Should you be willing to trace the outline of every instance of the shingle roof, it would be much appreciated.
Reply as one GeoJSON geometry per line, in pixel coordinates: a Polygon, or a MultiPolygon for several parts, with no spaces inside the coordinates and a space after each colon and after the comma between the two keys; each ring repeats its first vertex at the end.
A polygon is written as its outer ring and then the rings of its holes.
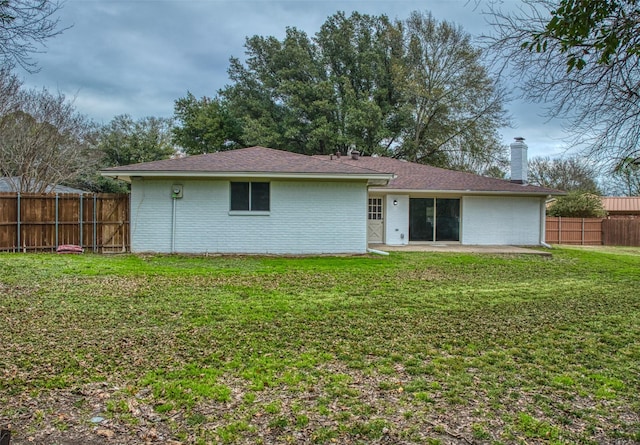
{"type": "Polygon", "coordinates": [[[608,212],[615,214],[640,214],[640,197],[603,197],[601,198],[604,209],[608,212]]]}
{"type": "Polygon", "coordinates": [[[361,156],[356,160],[346,156],[342,156],[338,159],[334,157],[332,162],[350,165],[357,165],[374,170],[394,173],[396,176],[384,189],[408,190],[441,191],[480,192],[501,192],[544,195],[564,193],[558,190],[530,185],[514,183],[509,181],[481,176],[476,174],[456,171],[384,157],[375,157],[361,156]]]}
{"type": "Polygon", "coordinates": [[[201,172],[216,173],[232,172],[263,173],[291,173],[314,174],[369,174],[378,175],[384,172],[367,169],[365,166],[331,162],[320,158],[279,150],[256,146],[247,148],[179,158],[142,163],[103,169],[104,173],[157,172],[175,172],[196,173],[201,172]]]}
{"type": "Polygon", "coordinates": [[[334,156],[310,156],[257,146],[247,148],[180,158],[157,161],[103,169],[102,173],[108,176],[159,175],[164,173],[172,176],[183,175],[239,173],[256,174],[290,174],[347,175],[368,176],[380,178],[387,174],[387,180],[391,174],[396,176],[383,188],[397,190],[448,191],[473,192],[499,192],[543,195],[564,193],[557,190],[529,185],[516,184],[509,181],[485,177],[474,174],[455,171],[383,157],[370,157],[362,156],[356,160],[346,156],[338,158],[334,156]]]}

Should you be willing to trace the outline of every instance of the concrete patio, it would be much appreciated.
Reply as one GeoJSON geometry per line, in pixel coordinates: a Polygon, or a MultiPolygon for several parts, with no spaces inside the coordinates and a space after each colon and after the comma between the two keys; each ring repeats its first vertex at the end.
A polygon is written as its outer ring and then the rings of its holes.
{"type": "Polygon", "coordinates": [[[369,244],[369,249],[387,252],[392,252],[396,251],[405,252],[440,252],[463,253],[473,253],[506,255],[531,255],[552,256],[552,250],[537,246],[533,247],[508,246],[500,245],[462,245],[455,243],[410,243],[412,244],[401,246],[391,246],[383,244],[369,244]]]}

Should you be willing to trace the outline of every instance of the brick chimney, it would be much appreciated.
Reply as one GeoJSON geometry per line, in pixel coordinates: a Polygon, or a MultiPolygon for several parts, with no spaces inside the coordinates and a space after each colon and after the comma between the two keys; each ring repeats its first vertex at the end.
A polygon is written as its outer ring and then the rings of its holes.
{"type": "Polygon", "coordinates": [[[524,142],[524,138],[520,137],[516,137],[514,142],[510,144],[511,152],[511,182],[521,184],[527,184],[528,171],[527,146],[524,142]]]}

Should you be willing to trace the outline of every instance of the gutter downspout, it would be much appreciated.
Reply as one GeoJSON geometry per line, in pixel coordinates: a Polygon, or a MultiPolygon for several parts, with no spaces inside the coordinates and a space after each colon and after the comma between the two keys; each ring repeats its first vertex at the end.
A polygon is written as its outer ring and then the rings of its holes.
{"type": "Polygon", "coordinates": [[[389,254],[389,253],[384,251],[375,249],[367,248],[367,252],[379,255],[388,256],[389,254]]]}
{"type": "Polygon", "coordinates": [[[175,253],[175,245],[176,223],[176,202],[177,198],[174,194],[174,196],[172,196],[172,219],[171,240],[171,253],[175,253]]]}
{"type": "Polygon", "coordinates": [[[542,198],[540,201],[540,240],[540,245],[551,250],[552,246],[546,243],[546,206],[547,198],[542,198]]]}

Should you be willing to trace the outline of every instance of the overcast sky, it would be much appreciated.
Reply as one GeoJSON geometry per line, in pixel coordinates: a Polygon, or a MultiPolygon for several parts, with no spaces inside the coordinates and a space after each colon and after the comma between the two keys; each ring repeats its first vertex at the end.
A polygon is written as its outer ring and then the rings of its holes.
{"type": "MultiPolygon", "coordinates": [[[[243,57],[245,37],[255,35],[283,37],[287,26],[298,28],[313,36],[327,17],[338,11],[385,14],[391,18],[406,19],[411,11],[430,11],[436,19],[458,23],[473,36],[491,32],[481,12],[474,8],[475,0],[346,0],[342,1],[300,0],[66,0],[60,14],[63,27],[71,26],[61,35],[48,41],[45,53],[35,55],[41,70],[35,74],[19,73],[27,86],[48,88],[74,98],[77,109],[99,123],[107,123],[118,114],[128,114],[135,118],[147,116],[169,117],[173,115],[174,101],[190,91],[196,96],[212,96],[228,82],[227,69],[230,56],[243,57]]],[[[562,133],[558,122],[546,122],[543,107],[516,100],[506,105],[516,127],[501,129],[503,140],[508,144],[517,136],[525,137],[529,150],[529,156],[546,155],[555,156],[562,153],[562,133]]],[[[506,9],[519,0],[504,0],[506,9]]]]}

